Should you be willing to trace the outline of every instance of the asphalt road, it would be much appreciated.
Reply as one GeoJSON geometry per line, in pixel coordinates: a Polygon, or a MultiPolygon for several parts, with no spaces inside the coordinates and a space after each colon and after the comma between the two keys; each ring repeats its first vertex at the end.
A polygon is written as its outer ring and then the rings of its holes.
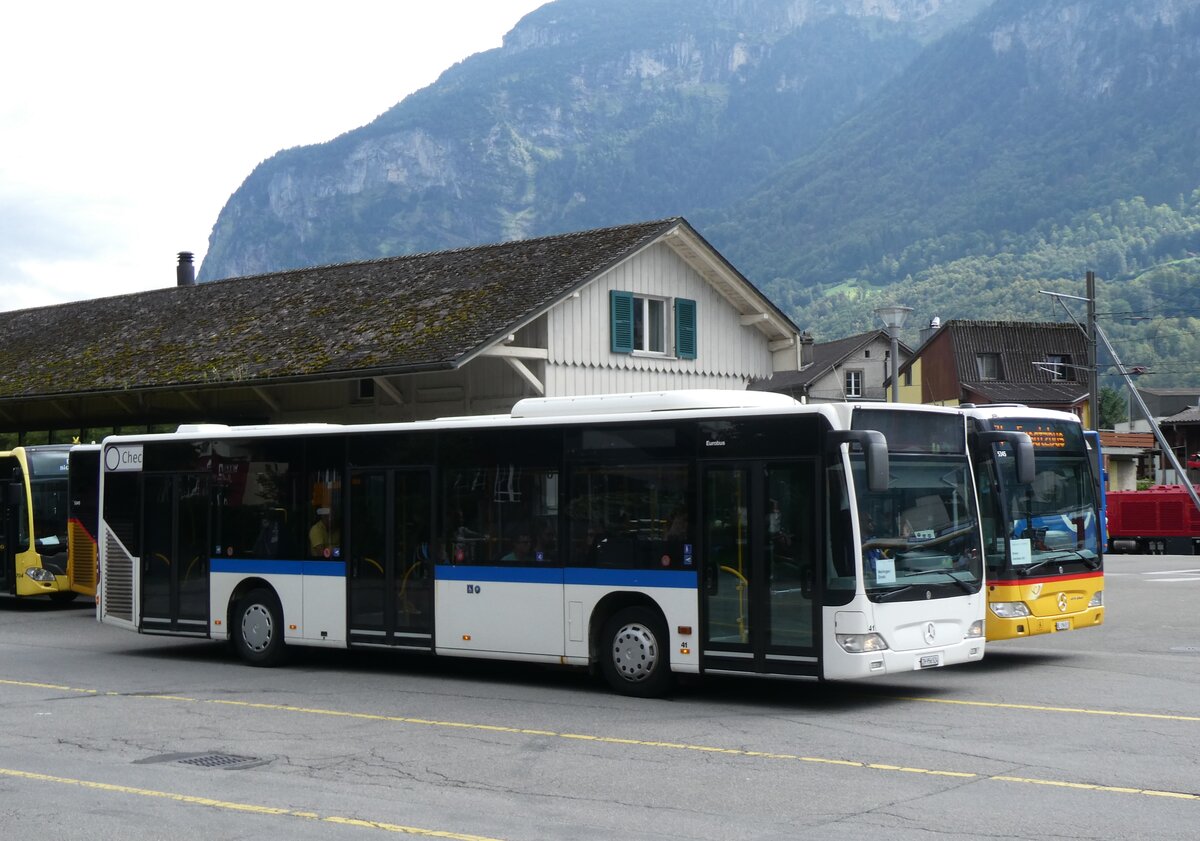
{"type": "Polygon", "coordinates": [[[5,839],[365,839],[404,836],[485,839],[1071,839],[1196,839],[1200,831],[1200,557],[1108,556],[1105,625],[1100,628],[990,645],[983,663],[848,684],[715,680],[681,687],[669,700],[619,698],[582,673],[509,664],[411,658],[388,653],[301,651],[287,667],[267,670],[244,667],[221,644],[148,637],[96,624],[89,608],[0,598],[0,835],[5,839]]]}

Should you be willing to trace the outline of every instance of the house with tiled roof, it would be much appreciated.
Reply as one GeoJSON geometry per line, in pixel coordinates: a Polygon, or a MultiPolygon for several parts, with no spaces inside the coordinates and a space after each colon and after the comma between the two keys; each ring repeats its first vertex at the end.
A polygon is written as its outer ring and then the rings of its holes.
{"type": "MultiPolygon", "coordinates": [[[[890,338],[885,330],[876,330],[817,344],[807,334],[801,334],[802,356],[799,370],[778,372],[769,379],[752,385],[753,389],[784,393],[802,402],[840,402],[850,400],[886,400],[885,384],[891,373],[891,355],[890,338]]],[[[898,341],[898,354],[901,362],[911,355],[911,347],[898,341]]]]}
{"type": "Polygon", "coordinates": [[[178,284],[150,291],[0,314],[5,343],[0,348],[0,432],[65,431],[95,438],[94,430],[199,421],[238,423],[327,421],[368,422],[505,412],[522,397],[702,387],[736,389],[799,366],[799,329],[681,217],[534,239],[194,284],[189,255],[181,255],[178,284]]]}
{"type": "Polygon", "coordinates": [[[939,405],[1013,403],[1072,412],[1081,417],[1087,426],[1088,378],[1088,346],[1083,332],[1074,323],[953,320],[940,323],[900,368],[901,401],[939,405]]]}

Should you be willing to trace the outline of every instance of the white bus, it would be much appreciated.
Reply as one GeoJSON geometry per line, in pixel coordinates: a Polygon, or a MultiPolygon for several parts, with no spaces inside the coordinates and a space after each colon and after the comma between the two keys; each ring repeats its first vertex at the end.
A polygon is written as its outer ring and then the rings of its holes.
{"type": "Polygon", "coordinates": [[[228,640],[244,660],[260,666],[278,663],[289,646],[388,647],[444,655],[543,662],[598,669],[616,691],[633,695],[662,695],[676,673],[766,675],[802,679],[858,678],[979,660],[983,656],[984,578],[964,415],[951,409],[893,404],[802,405],[783,395],[732,391],[680,391],[520,401],[509,415],[361,426],[182,427],[177,433],[110,437],[103,442],[100,517],[100,619],[142,633],[228,640]]]}

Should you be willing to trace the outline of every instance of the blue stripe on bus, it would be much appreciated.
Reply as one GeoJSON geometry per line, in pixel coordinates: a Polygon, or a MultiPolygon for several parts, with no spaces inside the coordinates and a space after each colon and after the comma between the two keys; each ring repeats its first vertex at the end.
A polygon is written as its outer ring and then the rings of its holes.
{"type": "Polygon", "coordinates": [[[563,585],[564,569],[557,567],[515,567],[459,565],[436,565],[435,576],[438,580],[457,581],[482,581],[512,583],[530,583],[563,585]]]}
{"type": "Polygon", "coordinates": [[[210,559],[210,570],[215,573],[228,573],[266,575],[291,575],[344,577],[346,573],[346,565],[344,561],[308,560],[284,560],[238,559],[218,557],[210,559]]]}
{"type": "MultiPolygon", "coordinates": [[[[467,565],[436,565],[435,578],[444,581],[481,581],[511,583],[589,585],[594,586],[693,589],[697,588],[697,573],[692,570],[585,568],[481,566],[467,565]]],[[[209,560],[212,573],[232,573],[246,575],[290,575],[344,577],[346,573],[345,561],[239,559],[216,557],[209,560]]]]}
{"type": "Polygon", "coordinates": [[[631,569],[591,568],[571,568],[566,570],[566,583],[578,585],[598,585],[610,587],[624,586],[697,589],[697,573],[693,570],[631,569]]]}

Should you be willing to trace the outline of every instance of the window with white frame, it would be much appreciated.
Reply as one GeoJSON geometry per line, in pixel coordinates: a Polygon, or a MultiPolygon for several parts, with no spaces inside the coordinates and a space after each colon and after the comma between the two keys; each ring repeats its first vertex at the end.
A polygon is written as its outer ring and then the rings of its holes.
{"type": "Polygon", "coordinates": [[[844,390],[846,398],[861,398],[863,395],[862,391],[863,385],[863,371],[855,369],[844,371],[844,390]]]}
{"type": "Polygon", "coordinates": [[[1073,380],[1071,364],[1071,358],[1069,355],[1055,354],[1048,354],[1046,360],[1046,366],[1050,373],[1053,380],[1058,381],[1068,381],[1073,380]]]}
{"type": "Polygon", "coordinates": [[[696,359],[696,301],[680,298],[675,299],[638,295],[630,292],[610,291],[611,350],[615,353],[638,353],[672,355],[681,359],[696,359]],[[672,314],[674,326],[673,334],[670,329],[672,314]]]}
{"type": "Polygon", "coordinates": [[[665,316],[667,308],[667,300],[656,298],[634,296],[634,350],[655,353],[665,353],[665,316]]]}

